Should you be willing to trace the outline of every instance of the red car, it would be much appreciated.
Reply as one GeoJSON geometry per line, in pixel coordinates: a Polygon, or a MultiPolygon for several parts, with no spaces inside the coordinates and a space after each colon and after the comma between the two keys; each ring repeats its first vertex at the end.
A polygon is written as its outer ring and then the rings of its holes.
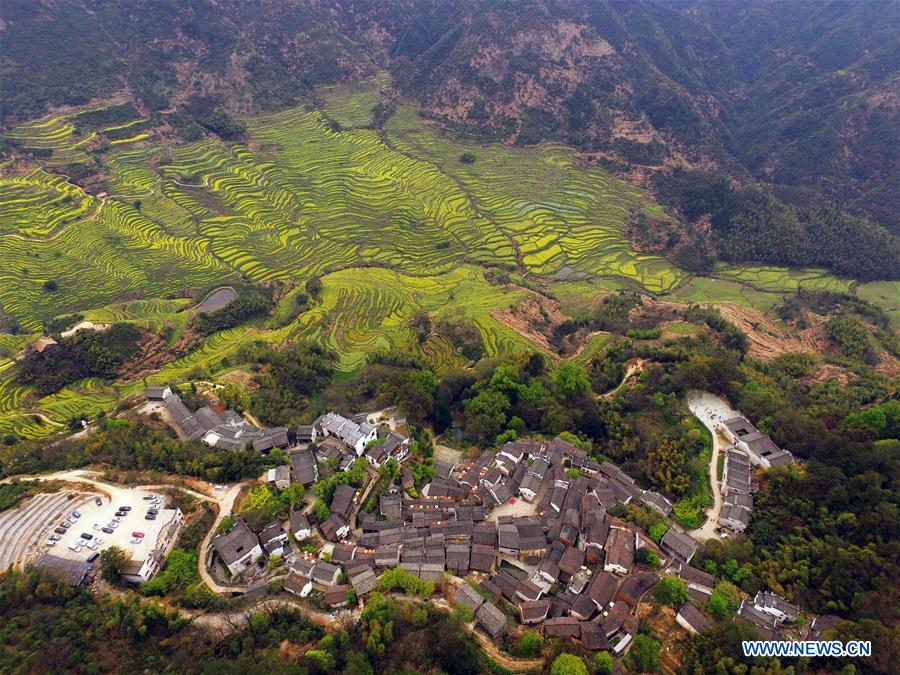
{"type": "Polygon", "coordinates": [[[144,533],[135,531],[136,532],[132,532],[132,536],[136,538],[144,538],[144,533]]]}

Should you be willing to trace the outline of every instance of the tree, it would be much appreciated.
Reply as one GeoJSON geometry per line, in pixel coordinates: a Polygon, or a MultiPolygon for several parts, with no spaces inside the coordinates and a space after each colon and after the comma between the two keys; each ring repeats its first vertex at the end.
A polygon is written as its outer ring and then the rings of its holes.
{"type": "Polygon", "coordinates": [[[595,675],[612,675],[614,668],[614,663],[611,655],[608,651],[603,651],[598,653],[595,657],[593,665],[595,675]]]}
{"type": "Polygon", "coordinates": [[[633,642],[629,655],[629,661],[636,671],[643,673],[656,672],[659,668],[661,663],[660,654],[660,644],[657,640],[645,635],[636,635],[633,642]]]}
{"type": "Polygon", "coordinates": [[[459,161],[468,164],[476,162],[476,155],[471,152],[463,152],[459,157],[459,161]]]}
{"type": "Polygon", "coordinates": [[[666,576],[658,582],[654,591],[657,602],[670,605],[680,605],[685,603],[688,597],[686,585],[680,578],[672,576],[666,576]]]}
{"type": "Polygon", "coordinates": [[[322,281],[318,277],[314,276],[308,279],[305,283],[305,289],[307,293],[311,296],[316,297],[320,294],[323,288],[322,281]]]}
{"type": "Polygon", "coordinates": [[[664,439],[656,449],[649,452],[643,464],[644,471],[651,483],[655,486],[673,495],[680,496],[686,491],[690,484],[690,477],[687,473],[687,457],[681,442],[674,439],[664,439]]]}
{"type": "Polygon", "coordinates": [[[589,375],[585,369],[573,363],[562,363],[553,375],[553,381],[559,395],[565,399],[570,400],[590,390],[591,386],[591,380],[589,375]]]}
{"type": "Polygon", "coordinates": [[[54,280],[46,280],[43,285],[43,289],[47,292],[54,292],[58,290],[58,283],[54,280]]]}
{"type": "Polygon", "coordinates": [[[465,401],[464,408],[467,419],[466,429],[469,436],[483,443],[491,441],[503,427],[506,421],[506,414],[510,404],[509,400],[504,394],[492,389],[484,389],[474,397],[465,401]]]}
{"type": "Polygon", "coordinates": [[[588,671],[583,660],[579,657],[573,654],[564,653],[557,656],[554,660],[550,669],[551,675],[588,675],[588,671]]]}
{"type": "Polygon", "coordinates": [[[660,521],[649,527],[648,534],[652,541],[659,544],[669,528],[665,521],[660,521]]]}
{"type": "Polygon", "coordinates": [[[720,581],[713,592],[707,604],[707,610],[713,615],[723,619],[731,616],[738,607],[740,603],[740,597],[739,590],[732,584],[726,581],[720,581]]]}
{"type": "Polygon", "coordinates": [[[102,551],[98,560],[101,576],[105,580],[111,583],[118,581],[122,570],[126,564],[130,561],[131,557],[126,551],[119,547],[113,546],[102,551]]]}
{"type": "Polygon", "coordinates": [[[644,547],[640,548],[635,552],[635,558],[637,562],[654,567],[660,567],[661,561],[657,553],[648,547],[644,547]]]}
{"type": "Polygon", "coordinates": [[[523,634],[516,645],[515,651],[516,655],[526,658],[532,658],[538,655],[542,648],[542,642],[539,636],[534,630],[526,630],[523,634]]]}

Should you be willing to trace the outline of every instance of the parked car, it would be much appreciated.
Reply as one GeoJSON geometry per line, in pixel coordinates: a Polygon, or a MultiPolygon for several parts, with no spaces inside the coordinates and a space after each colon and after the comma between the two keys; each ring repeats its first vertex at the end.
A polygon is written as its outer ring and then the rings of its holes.
{"type": "Polygon", "coordinates": [[[69,549],[77,553],[81,551],[82,547],[78,545],[69,545],[68,548],[69,549]]]}
{"type": "Polygon", "coordinates": [[[74,511],[70,514],[76,518],[76,519],[81,517],[81,516],[80,512],[76,511],[74,511]]]}
{"type": "Polygon", "coordinates": [[[146,520],[154,520],[158,517],[156,515],[148,513],[145,517],[146,520]]]}
{"type": "Polygon", "coordinates": [[[78,520],[75,516],[71,515],[67,517],[67,521],[71,524],[74,524],[78,520]]]}
{"type": "Polygon", "coordinates": [[[46,546],[51,547],[56,545],[56,541],[52,540],[53,539],[48,539],[45,543],[46,546]]]}
{"type": "Polygon", "coordinates": [[[132,538],[131,540],[130,538],[130,543],[135,544],[140,544],[142,543],[142,539],[138,538],[132,538]]]}
{"type": "Polygon", "coordinates": [[[107,526],[114,529],[118,527],[120,523],[114,520],[108,523],[107,526]]]}
{"type": "Polygon", "coordinates": [[[88,557],[86,561],[89,563],[92,563],[97,560],[99,556],[99,552],[94,552],[96,553],[93,553],[89,556],[88,557]]]}
{"type": "Polygon", "coordinates": [[[118,524],[122,522],[122,518],[120,517],[114,517],[111,521],[118,524]]]}
{"type": "Polygon", "coordinates": [[[132,532],[132,537],[138,538],[142,538],[146,535],[142,532],[136,531],[134,532],[132,532]]]}
{"type": "Polygon", "coordinates": [[[154,514],[158,514],[159,513],[159,509],[154,508],[150,508],[149,510],[148,508],[148,513],[154,514]]]}
{"type": "Polygon", "coordinates": [[[94,539],[94,543],[98,545],[99,546],[103,544],[105,540],[101,538],[98,537],[94,539]]]}
{"type": "Polygon", "coordinates": [[[72,524],[65,520],[60,523],[60,526],[66,529],[68,529],[71,525],[72,524]]]}
{"type": "Polygon", "coordinates": [[[82,539],[78,539],[76,543],[77,546],[82,547],[86,545],[88,543],[87,540],[82,539]]]}
{"type": "Polygon", "coordinates": [[[126,512],[132,510],[132,507],[130,506],[121,506],[117,509],[120,511],[122,511],[126,512]]]}
{"type": "Polygon", "coordinates": [[[113,528],[105,527],[101,530],[105,533],[109,534],[113,534],[114,532],[113,528]]]}
{"type": "Polygon", "coordinates": [[[50,540],[57,541],[58,541],[62,538],[57,534],[50,535],[50,540]]]}
{"type": "Polygon", "coordinates": [[[93,535],[89,533],[81,533],[81,538],[84,539],[88,540],[93,539],[93,535]]]}
{"type": "Polygon", "coordinates": [[[142,499],[147,501],[157,499],[152,495],[145,495],[142,499]]]}
{"type": "Polygon", "coordinates": [[[54,528],[54,532],[59,535],[61,535],[66,534],[67,530],[61,527],[54,528]]]}
{"type": "Polygon", "coordinates": [[[94,501],[97,506],[101,506],[102,504],[102,499],[98,497],[97,496],[94,500],[94,501]]]}
{"type": "Polygon", "coordinates": [[[75,492],[70,492],[66,495],[66,499],[69,500],[71,500],[75,498],[77,495],[77,493],[75,492]]]}
{"type": "Polygon", "coordinates": [[[96,543],[90,542],[87,545],[87,546],[90,550],[97,551],[98,547],[96,543]]]}
{"type": "Polygon", "coordinates": [[[99,531],[102,529],[102,525],[98,524],[94,524],[93,527],[93,529],[99,531]]]}

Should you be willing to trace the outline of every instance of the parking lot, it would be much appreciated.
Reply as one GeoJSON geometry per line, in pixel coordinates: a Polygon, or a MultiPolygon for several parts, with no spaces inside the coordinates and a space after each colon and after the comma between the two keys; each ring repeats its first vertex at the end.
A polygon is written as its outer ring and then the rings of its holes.
{"type": "Polygon", "coordinates": [[[11,565],[20,565],[37,557],[39,553],[45,550],[44,544],[49,533],[51,523],[57,522],[74,509],[81,509],[87,503],[99,495],[93,493],[63,491],[53,494],[38,494],[19,507],[0,514],[0,570],[5,570],[11,565]],[[71,494],[76,495],[70,499],[71,494]]]}
{"type": "Polygon", "coordinates": [[[75,499],[67,499],[68,491],[53,495],[41,494],[30,499],[25,505],[6,514],[0,522],[0,560],[5,566],[33,561],[43,553],[50,553],[63,559],[86,560],[93,554],[111,546],[118,546],[139,560],[146,557],[155,545],[162,529],[171,519],[172,511],[163,508],[165,497],[139,488],[126,488],[104,484],[94,492],[79,492],[75,499]],[[160,509],[156,520],[144,519],[150,507],[160,509]],[[143,534],[143,538],[132,536],[135,532],[143,534]],[[131,508],[124,512],[119,511],[122,507],[131,508]],[[91,538],[81,537],[87,533],[91,538]],[[73,516],[76,511],[81,517],[73,516]],[[117,511],[124,514],[117,517],[117,511]]]}

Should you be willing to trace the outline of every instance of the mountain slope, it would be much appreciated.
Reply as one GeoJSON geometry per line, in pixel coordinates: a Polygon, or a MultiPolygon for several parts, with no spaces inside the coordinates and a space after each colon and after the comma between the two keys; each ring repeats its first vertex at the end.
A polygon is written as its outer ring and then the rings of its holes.
{"type": "Polygon", "coordinates": [[[275,109],[313,98],[315,85],[369,77],[377,66],[389,68],[401,93],[418,101],[421,111],[474,135],[524,144],[554,139],[577,145],[607,167],[635,177],[677,166],[715,168],[741,180],[752,179],[787,188],[781,198],[800,201],[815,193],[899,232],[897,196],[898,52],[895,29],[900,13],[897,3],[832,0],[825,2],[601,0],[431,0],[372,3],[365,0],[277,0],[260,4],[226,0],[194,0],[166,6],[147,0],[8,0],[2,8],[0,66],[3,123],[35,117],[54,105],[78,104],[119,91],[135,98],[144,114],[174,108],[224,109],[235,114],[275,109]]]}

